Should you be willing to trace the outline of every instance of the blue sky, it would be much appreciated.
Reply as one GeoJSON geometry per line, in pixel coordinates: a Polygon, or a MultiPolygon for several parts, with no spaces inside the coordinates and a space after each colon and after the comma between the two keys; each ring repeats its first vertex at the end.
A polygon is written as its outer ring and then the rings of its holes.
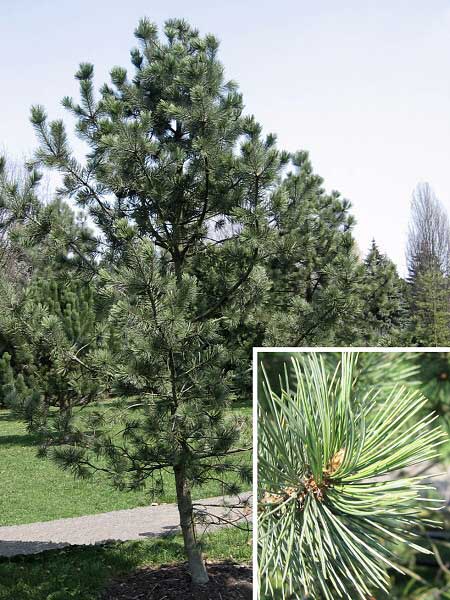
{"type": "Polygon", "coordinates": [[[221,41],[221,56],[228,77],[239,81],[248,112],[253,113],[266,130],[277,133],[280,145],[289,150],[308,149],[317,172],[324,177],[327,190],[336,189],[351,200],[358,223],[355,233],[360,248],[365,251],[373,236],[404,273],[404,253],[411,192],[418,181],[429,181],[446,208],[450,211],[450,0],[381,0],[372,2],[359,0],[272,1],[256,0],[219,2],[214,0],[167,1],[68,0],[2,0],[0,4],[0,52],[2,57],[0,105],[0,145],[16,158],[30,153],[36,142],[28,119],[30,104],[44,104],[52,118],[64,115],[59,102],[64,95],[77,95],[73,75],[80,61],[94,62],[98,87],[106,79],[111,65],[129,65],[129,50],[134,44],[132,31],[143,14],[160,24],[169,17],[184,17],[203,32],[213,32],[221,41]]]}

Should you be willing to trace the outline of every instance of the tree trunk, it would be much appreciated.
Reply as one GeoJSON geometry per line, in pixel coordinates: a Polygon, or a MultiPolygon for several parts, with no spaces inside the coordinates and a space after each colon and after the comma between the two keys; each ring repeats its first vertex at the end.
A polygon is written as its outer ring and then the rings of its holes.
{"type": "Polygon", "coordinates": [[[205,584],[209,580],[201,552],[195,538],[195,533],[193,519],[193,509],[190,488],[186,476],[184,466],[174,466],[178,508],[180,516],[180,524],[183,536],[185,550],[187,554],[189,567],[193,584],[205,584]]]}

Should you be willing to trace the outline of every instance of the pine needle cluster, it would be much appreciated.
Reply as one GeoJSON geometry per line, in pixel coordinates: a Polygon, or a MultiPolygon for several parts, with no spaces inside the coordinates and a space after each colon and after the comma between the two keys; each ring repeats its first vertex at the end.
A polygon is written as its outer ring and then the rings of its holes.
{"type": "Polygon", "coordinates": [[[417,540],[419,526],[422,522],[422,509],[429,500],[425,495],[431,487],[419,477],[398,476],[397,472],[435,457],[445,435],[434,423],[436,415],[421,413],[428,400],[418,392],[401,387],[394,388],[381,399],[374,389],[359,391],[355,374],[356,354],[343,353],[341,362],[333,372],[327,369],[324,359],[315,354],[293,360],[295,378],[283,381],[281,394],[274,393],[266,379],[265,393],[260,400],[259,431],[259,478],[260,496],[258,525],[260,582],[262,593],[269,597],[302,597],[331,600],[336,598],[367,599],[376,587],[388,591],[387,569],[401,570],[396,561],[395,544],[405,543],[418,552],[428,552],[417,540]]]}

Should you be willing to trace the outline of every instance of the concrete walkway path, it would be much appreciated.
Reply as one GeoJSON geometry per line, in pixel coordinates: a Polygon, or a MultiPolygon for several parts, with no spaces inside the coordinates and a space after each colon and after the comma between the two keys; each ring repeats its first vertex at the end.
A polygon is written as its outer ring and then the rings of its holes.
{"type": "MultiPolygon", "coordinates": [[[[0,527],[0,556],[7,557],[26,554],[33,554],[48,550],[74,545],[86,545],[99,544],[112,541],[121,541],[141,539],[166,535],[179,531],[179,518],[176,504],[163,504],[155,506],[142,507],[111,512],[15,526],[0,527]]],[[[199,531],[211,530],[240,520],[251,519],[250,492],[236,497],[218,497],[195,501],[195,508],[201,522],[198,526],[199,531]]]]}

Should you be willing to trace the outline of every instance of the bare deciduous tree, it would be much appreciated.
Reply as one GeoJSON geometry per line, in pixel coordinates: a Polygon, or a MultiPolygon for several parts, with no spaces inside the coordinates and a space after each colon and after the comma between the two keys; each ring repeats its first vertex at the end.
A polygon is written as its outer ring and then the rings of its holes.
{"type": "Polygon", "coordinates": [[[448,216],[446,211],[428,183],[419,183],[413,193],[411,205],[411,217],[408,234],[407,251],[407,264],[409,272],[411,278],[415,278],[420,271],[438,267],[444,276],[449,275],[450,267],[450,226],[448,216]]]}

